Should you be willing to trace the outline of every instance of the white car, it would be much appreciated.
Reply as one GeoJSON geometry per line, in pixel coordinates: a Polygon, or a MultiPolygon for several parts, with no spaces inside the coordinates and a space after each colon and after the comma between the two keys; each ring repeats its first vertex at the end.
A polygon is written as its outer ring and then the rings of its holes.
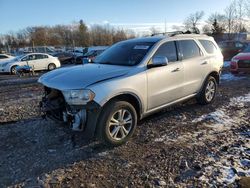
{"type": "Polygon", "coordinates": [[[5,54],[0,54],[0,63],[4,61],[9,60],[14,58],[14,56],[12,56],[5,54]]]}
{"type": "Polygon", "coordinates": [[[20,56],[17,57],[8,61],[2,62],[0,64],[0,72],[8,72],[12,74],[16,74],[16,67],[19,66],[29,65],[30,66],[36,71],[37,70],[52,70],[60,67],[61,66],[60,62],[57,57],[54,57],[50,55],[43,53],[29,53],[31,54],[27,54],[20,56]]]}

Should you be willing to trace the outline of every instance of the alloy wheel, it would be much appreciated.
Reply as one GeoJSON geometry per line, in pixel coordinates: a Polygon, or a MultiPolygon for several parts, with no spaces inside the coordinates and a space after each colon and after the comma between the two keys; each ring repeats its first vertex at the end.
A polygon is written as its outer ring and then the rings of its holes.
{"type": "Polygon", "coordinates": [[[123,140],[123,139],[127,137],[132,129],[133,122],[133,118],[131,112],[125,109],[121,109],[113,113],[109,122],[109,127],[108,132],[111,138],[117,141],[123,140]]]}
{"type": "Polygon", "coordinates": [[[215,85],[214,80],[213,82],[212,80],[208,82],[205,92],[205,96],[207,101],[209,102],[212,101],[215,95],[216,87],[216,83],[215,85]]]}

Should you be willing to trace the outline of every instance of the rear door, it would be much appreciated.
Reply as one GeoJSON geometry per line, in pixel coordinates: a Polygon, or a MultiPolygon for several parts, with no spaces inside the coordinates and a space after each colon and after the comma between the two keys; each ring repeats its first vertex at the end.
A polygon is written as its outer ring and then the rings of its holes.
{"type": "Polygon", "coordinates": [[[192,39],[189,39],[185,40],[179,40],[178,42],[178,46],[180,50],[183,65],[184,69],[184,91],[183,91],[185,96],[191,95],[197,93],[200,89],[203,82],[206,76],[208,71],[210,70],[210,66],[209,62],[205,56],[203,51],[201,49],[196,41],[192,39]]]}
{"type": "Polygon", "coordinates": [[[47,69],[48,65],[48,56],[44,54],[36,54],[36,64],[37,70],[42,70],[47,69]]]}
{"type": "Polygon", "coordinates": [[[151,110],[176,100],[183,96],[183,66],[178,57],[177,52],[176,41],[171,41],[163,44],[159,47],[154,56],[164,56],[168,58],[169,64],[166,66],[151,68],[147,70],[148,86],[148,110],[151,110]]]}

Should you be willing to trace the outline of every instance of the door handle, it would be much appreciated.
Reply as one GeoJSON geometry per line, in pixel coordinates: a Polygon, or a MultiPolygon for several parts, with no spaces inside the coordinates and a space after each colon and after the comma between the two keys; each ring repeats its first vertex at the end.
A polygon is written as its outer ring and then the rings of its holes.
{"type": "Polygon", "coordinates": [[[172,70],[172,72],[176,72],[180,71],[180,68],[175,68],[177,69],[172,70]]]}
{"type": "Polygon", "coordinates": [[[200,65],[205,65],[209,63],[206,61],[204,62],[200,65]]]}

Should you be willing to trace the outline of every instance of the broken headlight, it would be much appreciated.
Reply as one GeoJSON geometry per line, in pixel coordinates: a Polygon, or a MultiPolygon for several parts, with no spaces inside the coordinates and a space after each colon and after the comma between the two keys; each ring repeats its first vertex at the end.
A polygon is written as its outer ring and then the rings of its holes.
{"type": "Polygon", "coordinates": [[[66,101],[69,105],[84,105],[90,101],[92,101],[94,99],[95,95],[95,93],[90,90],[86,90],[84,89],[82,90],[67,90],[62,92],[66,101]]]}

